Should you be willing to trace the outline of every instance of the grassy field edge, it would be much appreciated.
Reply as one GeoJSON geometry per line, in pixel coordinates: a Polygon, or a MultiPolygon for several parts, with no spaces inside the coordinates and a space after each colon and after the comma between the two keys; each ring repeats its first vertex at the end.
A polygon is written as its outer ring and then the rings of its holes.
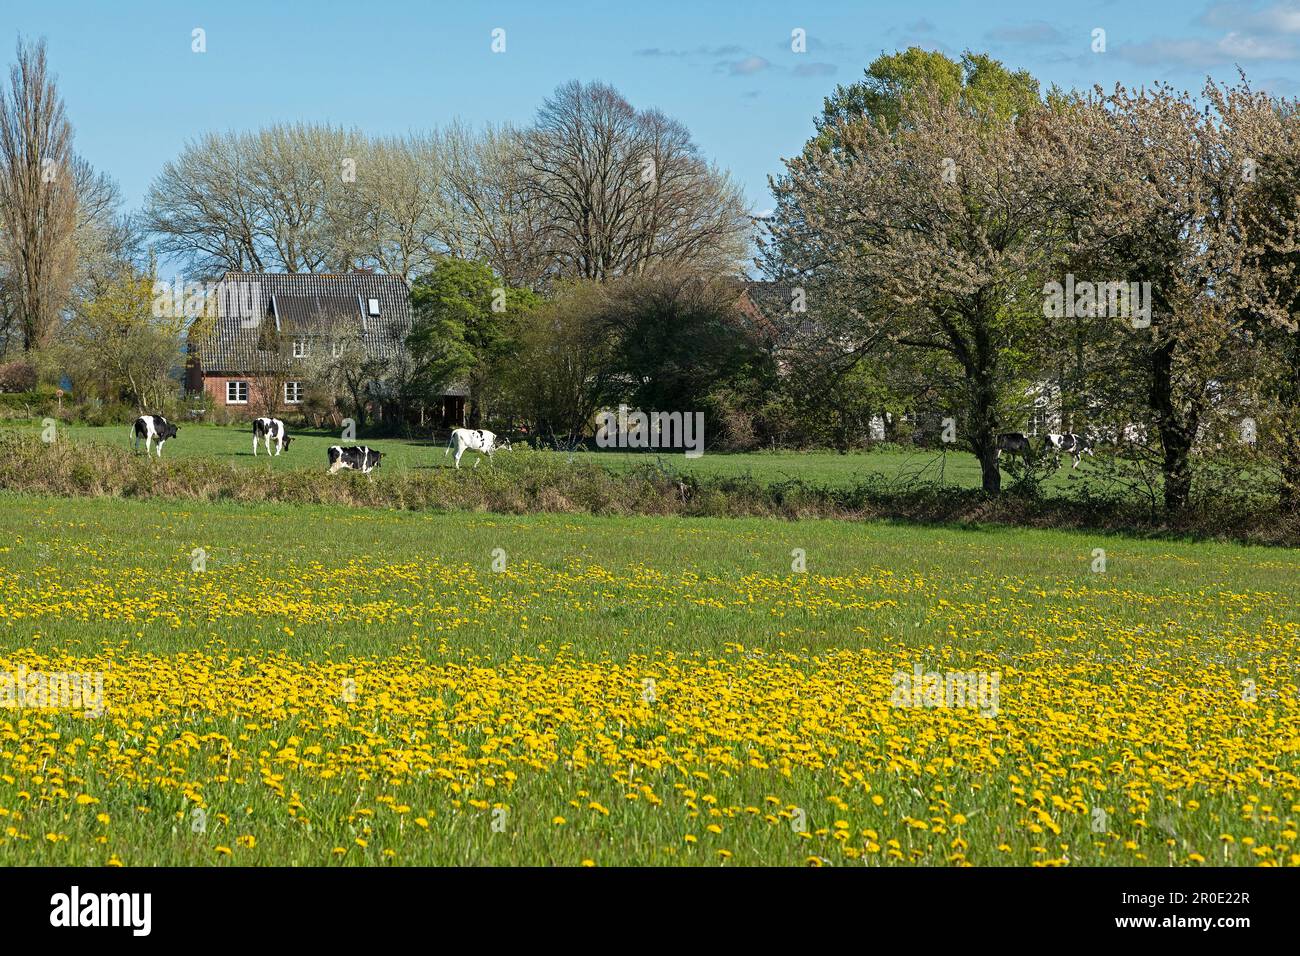
{"type": "Polygon", "coordinates": [[[66,441],[44,442],[32,434],[11,431],[0,434],[0,491],[54,496],[313,504],[445,512],[548,513],[710,517],[771,517],[789,519],[891,520],[917,524],[960,527],[1011,526],[1125,533],[1140,537],[1219,540],[1290,547],[1300,546],[1300,515],[1227,502],[1217,508],[1191,509],[1172,515],[1119,498],[1082,492],[1069,498],[1015,494],[988,495],[978,490],[928,483],[900,487],[873,475],[839,486],[797,479],[765,483],[748,476],[682,474],[655,462],[615,470],[590,457],[524,450],[498,456],[494,466],[460,470],[435,467],[378,470],[368,475],[348,472],[333,476],[302,468],[282,468],[268,458],[252,465],[197,457],[158,460],[105,444],[66,441]]]}

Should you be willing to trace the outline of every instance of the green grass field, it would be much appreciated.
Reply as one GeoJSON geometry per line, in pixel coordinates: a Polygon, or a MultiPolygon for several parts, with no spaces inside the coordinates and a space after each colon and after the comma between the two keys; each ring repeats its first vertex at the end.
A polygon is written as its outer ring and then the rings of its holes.
{"type": "Polygon", "coordinates": [[[0,715],[0,854],[8,863],[591,864],[1298,864],[1300,712],[1295,665],[1300,633],[1294,590],[1300,559],[1291,551],[1022,530],[969,531],[833,522],[449,514],[5,496],[0,506],[0,673],[101,674],[104,711],[30,707],[0,715]],[[999,676],[992,706],[896,696],[899,675],[930,673],[999,676]]]}
{"type": "MultiPolygon", "coordinates": [[[[243,588],[292,591],[301,571],[318,561],[329,567],[417,564],[471,570],[495,588],[512,578],[488,573],[494,549],[504,549],[509,565],[525,562],[544,575],[580,562],[719,582],[754,575],[790,578],[793,548],[804,549],[809,582],[875,570],[926,584],[894,595],[889,607],[869,611],[853,606],[798,617],[797,626],[772,627],[774,618],[745,607],[716,608],[691,601],[689,629],[663,631],[657,609],[611,603],[570,619],[556,602],[526,637],[538,640],[579,639],[585,649],[627,654],[644,650],[648,634],[665,650],[710,651],[728,640],[794,650],[860,646],[868,623],[878,632],[890,626],[920,645],[941,643],[950,629],[934,601],[988,590],[971,582],[1021,581],[1028,593],[1016,602],[1033,620],[1059,612],[1057,597],[1086,590],[1097,618],[1150,626],[1150,611],[1132,603],[1127,590],[1188,597],[1215,589],[1272,595],[1291,613],[1290,577],[1300,569],[1300,556],[1290,551],[1208,543],[1188,544],[1019,529],[957,530],[827,521],[784,522],[694,519],[605,519],[562,515],[510,516],[427,514],[290,505],[251,507],[210,504],[38,498],[3,495],[4,569],[12,576],[44,573],[62,582],[90,583],[126,568],[183,585],[160,600],[186,604],[187,584],[208,579],[189,576],[194,548],[204,548],[209,576],[239,579],[243,588]],[[1091,572],[1092,550],[1107,549],[1106,573],[1091,572]],[[630,619],[628,635],[608,624],[630,619]],[[1053,584],[1032,587],[1037,576],[1053,584]]],[[[267,621],[252,607],[220,628],[156,629],[145,650],[179,650],[212,636],[247,650],[253,641],[302,653],[321,648],[326,629],[285,642],[274,614],[267,621]]],[[[367,653],[395,651],[409,638],[409,613],[393,623],[376,618],[345,630],[347,648],[367,653]]],[[[524,636],[493,621],[475,621],[468,644],[477,652],[505,654],[521,646],[500,640],[524,636]]],[[[51,613],[45,636],[85,636],[82,624],[51,613]]],[[[412,599],[408,585],[365,590],[377,600],[397,605],[412,599]]],[[[133,625],[108,619],[96,624],[106,638],[131,637],[133,625]]],[[[1272,599],[1254,605],[1246,623],[1263,626],[1275,609],[1272,599]]],[[[991,632],[981,642],[1000,649],[1011,636],[991,632]]],[[[339,593],[340,603],[355,603],[355,595],[339,593]]]]}
{"type": "MultiPolygon", "coordinates": [[[[751,477],[764,485],[793,480],[830,487],[845,486],[876,476],[902,485],[912,481],[941,482],[970,489],[980,486],[979,462],[967,451],[887,450],[842,454],[825,451],[801,452],[708,453],[691,460],[681,453],[586,451],[573,453],[579,460],[593,460],[615,471],[655,463],[676,472],[701,476],[751,477]]],[[[341,443],[337,434],[294,430],[291,448],[269,464],[262,448],[253,456],[250,426],[181,425],[179,437],[166,445],[166,457],[185,458],[195,457],[260,467],[325,470],[328,446],[341,443]]],[[[362,437],[356,443],[369,444],[384,453],[384,469],[417,469],[453,467],[444,442],[362,437]]],[[[125,446],[129,441],[129,426],[59,426],[71,440],[125,446]]],[[[1045,486],[1050,494],[1097,480],[1097,460],[1085,458],[1076,479],[1069,479],[1069,457],[1045,486]]],[[[467,451],[461,467],[473,467],[477,454],[467,451]]],[[[41,426],[33,422],[19,427],[36,434],[41,426]]]]}

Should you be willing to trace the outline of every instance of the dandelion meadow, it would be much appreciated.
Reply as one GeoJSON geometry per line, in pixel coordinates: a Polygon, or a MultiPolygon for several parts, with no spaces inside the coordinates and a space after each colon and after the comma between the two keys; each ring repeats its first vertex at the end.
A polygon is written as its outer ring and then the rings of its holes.
{"type": "Polygon", "coordinates": [[[599,865],[1294,865],[1300,862],[1300,708],[1295,667],[1300,631],[1294,596],[1300,560],[1292,551],[1054,532],[907,527],[882,523],[426,513],[5,495],[0,503],[0,858],[14,864],[599,865]]]}

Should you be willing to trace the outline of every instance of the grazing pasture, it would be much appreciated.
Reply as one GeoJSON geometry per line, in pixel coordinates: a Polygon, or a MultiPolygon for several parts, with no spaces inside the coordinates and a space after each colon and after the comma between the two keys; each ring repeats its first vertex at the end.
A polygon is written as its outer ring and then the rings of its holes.
{"type": "MultiPolygon", "coordinates": [[[[977,460],[968,451],[888,450],[843,454],[827,451],[803,452],[785,451],[713,454],[689,460],[682,453],[603,451],[554,452],[565,458],[595,462],[616,471],[657,463],[677,473],[709,477],[751,477],[765,485],[795,480],[831,487],[844,487],[875,477],[902,484],[916,481],[943,482],[964,488],[979,488],[980,472],[977,460]]],[[[181,424],[179,437],[168,443],[165,454],[169,458],[200,458],[264,468],[326,470],[328,447],[342,443],[336,432],[288,430],[294,441],[290,449],[271,462],[262,454],[254,457],[251,447],[251,425],[229,426],[181,424]]],[[[383,452],[385,472],[412,469],[453,468],[446,441],[362,437],[341,444],[367,444],[383,452]]],[[[59,425],[69,440],[126,446],[128,426],[59,425]]],[[[1069,456],[1044,486],[1051,493],[1086,485],[1090,476],[1096,476],[1096,463],[1085,460],[1076,479],[1069,479],[1069,456]]],[[[472,467],[478,453],[469,450],[461,466],[472,467]]],[[[19,428],[37,435],[41,425],[34,423],[19,428]]],[[[510,451],[498,451],[497,459],[510,456],[510,451]]],[[[1035,451],[1039,450],[1041,439],[1035,438],[1035,451]]]]}
{"type": "Polygon", "coordinates": [[[103,714],[53,707],[0,711],[0,852],[9,863],[238,864],[558,863],[563,864],[1300,864],[1300,702],[1295,669],[1300,627],[1294,595],[1300,560],[1293,551],[1024,530],[971,531],[838,522],[422,513],[304,506],[0,496],[0,672],[101,675],[103,714]],[[943,697],[898,697],[898,674],[998,675],[992,713],[943,697]]]}

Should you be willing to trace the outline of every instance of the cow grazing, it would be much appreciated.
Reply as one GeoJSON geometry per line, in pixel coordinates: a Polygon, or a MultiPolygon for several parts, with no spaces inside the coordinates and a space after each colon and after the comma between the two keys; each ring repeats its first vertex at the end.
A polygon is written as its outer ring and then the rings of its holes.
{"type": "Polygon", "coordinates": [[[257,456],[259,440],[264,442],[267,454],[271,455],[271,443],[275,441],[275,450],[274,454],[278,456],[282,450],[287,450],[292,440],[287,434],[286,426],[282,420],[272,418],[260,417],[253,421],[253,455],[257,456]]]}
{"type": "Polygon", "coordinates": [[[500,438],[490,431],[478,429],[458,428],[452,431],[444,457],[455,448],[455,467],[459,470],[459,461],[466,450],[474,450],[481,455],[475,462],[475,469],[485,454],[491,462],[494,451],[500,449],[511,450],[510,441],[506,438],[500,438]]]}
{"type": "Polygon", "coordinates": [[[1091,443],[1082,436],[1075,433],[1049,433],[1045,440],[1045,450],[1050,448],[1058,455],[1063,452],[1068,453],[1072,456],[1071,477],[1079,465],[1084,454],[1093,455],[1091,443]]]}
{"type": "Polygon", "coordinates": [[[1003,433],[997,437],[997,456],[999,460],[1004,452],[1010,455],[1019,455],[1027,462],[1031,453],[1029,439],[1022,433],[1003,433]]]}
{"type": "Polygon", "coordinates": [[[161,457],[165,441],[178,436],[178,427],[167,421],[162,415],[143,415],[135,420],[130,434],[133,450],[138,451],[139,440],[144,439],[146,446],[146,456],[150,453],[151,442],[157,441],[157,457],[161,457]]]}
{"type": "Polygon", "coordinates": [[[355,469],[367,474],[373,469],[380,465],[381,453],[366,446],[331,446],[328,450],[328,456],[330,464],[329,473],[335,474],[342,469],[355,469]]]}

